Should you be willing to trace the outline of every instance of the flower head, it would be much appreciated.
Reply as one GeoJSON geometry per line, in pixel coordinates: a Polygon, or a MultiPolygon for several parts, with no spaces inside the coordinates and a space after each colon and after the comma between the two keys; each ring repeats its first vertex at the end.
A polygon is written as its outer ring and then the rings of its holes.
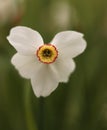
{"type": "Polygon", "coordinates": [[[12,63],[19,72],[21,76],[25,77],[23,78],[31,79],[31,83],[35,94],[38,97],[42,96],[45,97],[47,96],[54,91],[57,87],[59,82],[67,82],[71,73],[73,72],[75,68],[75,64],[73,60],[73,58],[80,54],[85,50],[86,46],[86,42],[83,38],[83,34],[73,31],[64,31],[57,34],[55,36],[52,41],[48,44],[44,44],[44,42],[41,36],[38,32],[31,29],[27,27],[19,26],[12,29],[11,28],[10,34],[7,38],[11,45],[15,48],[17,52],[13,57],[11,61],[12,63]]]}

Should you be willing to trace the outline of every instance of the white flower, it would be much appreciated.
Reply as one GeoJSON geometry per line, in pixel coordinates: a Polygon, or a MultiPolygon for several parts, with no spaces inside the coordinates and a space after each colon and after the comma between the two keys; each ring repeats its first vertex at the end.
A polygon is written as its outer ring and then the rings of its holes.
{"type": "Polygon", "coordinates": [[[86,46],[86,42],[83,38],[83,34],[73,31],[64,31],[57,34],[55,36],[52,41],[48,44],[44,44],[44,42],[41,36],[38,32],[26,27],[20,26],[11,29],[10,34],[7,38],[12,46],[17,50],[17,52],[13,57],[11,61],[12,63],[19,72],[21,76],[25,77],[23,78],[31,79],[31,83],[35,94],[38,97],[42,96],[45,97],[47,96],[54,91],[57,87],[59,82],[67,82],[71,73],[73,72],[75,68],[75,64],[73,60],[73,58],[80,54],[85,50],[86,46]]]}

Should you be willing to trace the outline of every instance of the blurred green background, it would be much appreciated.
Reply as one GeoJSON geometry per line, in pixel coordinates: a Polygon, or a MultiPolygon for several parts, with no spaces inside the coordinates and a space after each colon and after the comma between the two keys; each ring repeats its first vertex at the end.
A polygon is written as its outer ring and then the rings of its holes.
{"type": "MultiPolygon", "coordinates": [[[[107,53],[107,0],[24,0],[6,0],[12,2],[13,5],[8,7],[8,8],[4,6],[4,10],[0,7],[0,130],[39,130],[39,124],[41,125],[42,130],[107,130],[107,57],[106,59],[107,53]],[[30,27],[40,32],[43,37],[45,42],[49,42],[57,32],[67,30],[73,30],[78,31],[84,33],[87,44],[87,48],[85,52],[74,60],[77,66],[75,72],[71,76],[69,81],[67,84],[61,83],[57,89],[48,97],[44,99],[44,105],[39,103],[41,99],[36,98],[32,90],[31,86],[30,81],[22,78],[11,64],[10,62],[11,58],[15,52],[15,49],[10,45],[6,39],[6,37],[9,33],[9,31],[12,27],[17,25],[21,25],[30,27]],[[14,6],[16,7],[12,10],[14,6]]],[[[0,5],[3,5],[1,4],[4,0],[0,0],[0,5]]]]}

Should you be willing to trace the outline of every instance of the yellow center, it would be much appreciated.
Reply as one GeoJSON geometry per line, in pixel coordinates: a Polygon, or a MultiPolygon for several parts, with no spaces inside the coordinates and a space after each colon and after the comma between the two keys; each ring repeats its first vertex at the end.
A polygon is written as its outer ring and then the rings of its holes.
{"type": "Polygon", "coordinates": [[[41,61],[43,63],[49,64],[54,62],[58,56],[58,52],[55,46],[54,46],[50,44],[45,44],[40,47],[39,48],[37,51],[37,56],[40,62],[41,61]]]}

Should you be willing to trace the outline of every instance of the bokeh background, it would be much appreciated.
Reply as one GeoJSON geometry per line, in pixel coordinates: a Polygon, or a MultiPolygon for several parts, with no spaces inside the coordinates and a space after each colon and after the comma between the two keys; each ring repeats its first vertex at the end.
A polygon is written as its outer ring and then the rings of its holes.
{"type": "Polygon", "coordinates": [[[106,59],[107,53],[107,0],[0,0],[0,130],[65,130],[107,130],[107,57],[106,59]],[[6,38],[11,28],[18,25],[21,25],[30,27],[40,32],[44,39],[48,43],[52,39],[54,35],[60,31],[69,30],[73,30],[78,31],[84,33],[87,43],[87,47],[86,51],[75,59],[76,64],[77,66],[75,72],[71,76],[69,81],[67,84],[61,83],[57,89],[48,97],[42,100],[37,98],[34,94],[31,87],[30,81],[22,78],[11,64],[10,62],[11,58],[15,52],[15,50],[8,42],[6,38]]]}

